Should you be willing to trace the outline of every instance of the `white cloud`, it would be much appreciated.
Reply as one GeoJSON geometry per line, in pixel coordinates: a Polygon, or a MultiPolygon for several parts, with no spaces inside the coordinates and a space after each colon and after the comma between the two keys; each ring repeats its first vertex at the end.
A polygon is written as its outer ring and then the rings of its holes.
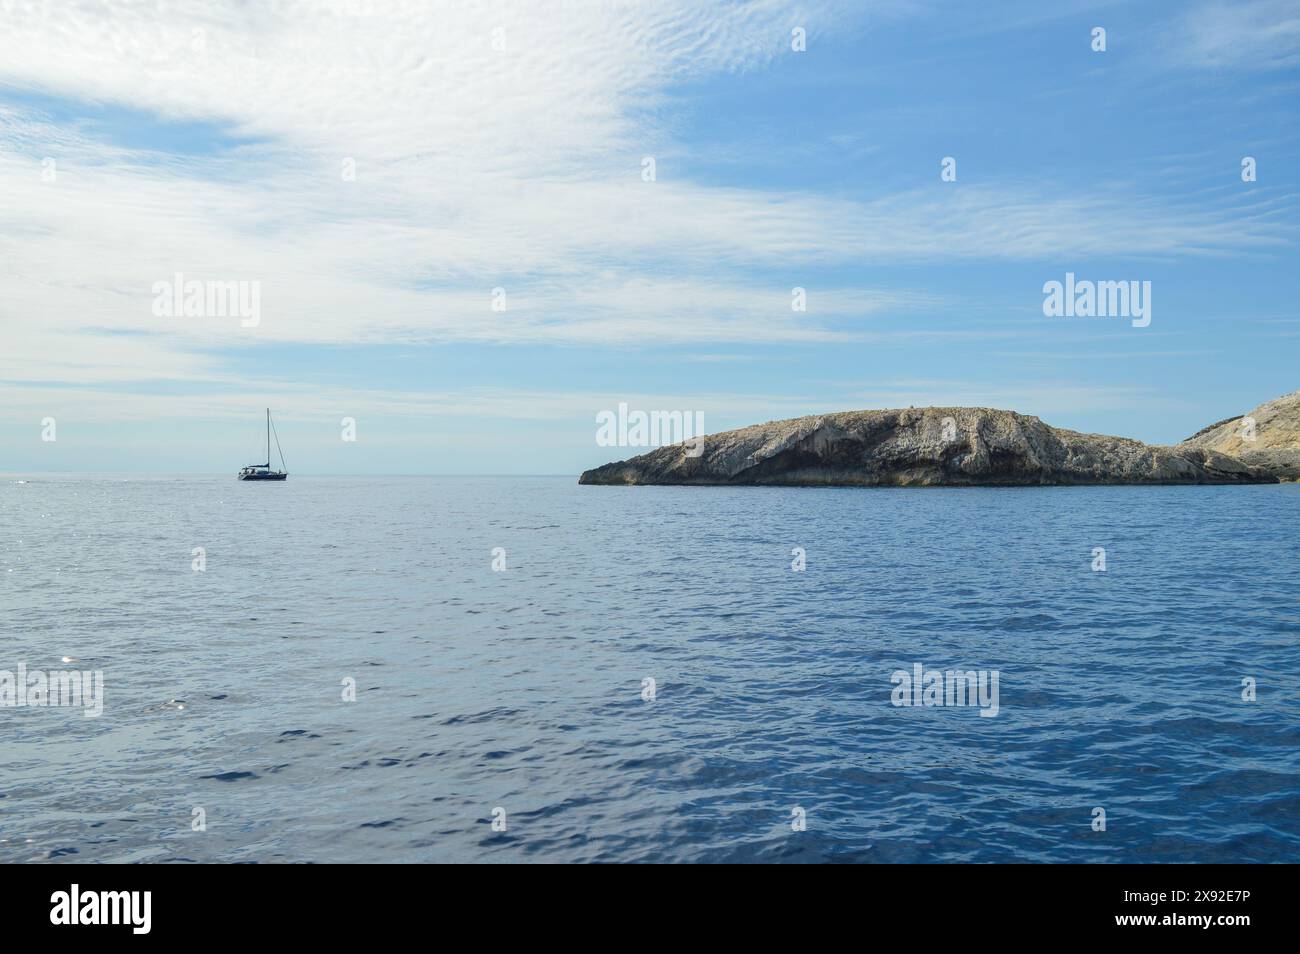
{"type": "Polygon", "coordinates": [[[0,378],[25,381],[230,380],[205,351],[270,342],[821,342],[871,330],[875,318],[935,303],[930,294],[906,288],[809,287],[809,312],[790,312],[787,274],[829,265],[1074,258],[1091,255],[1161,256],[1267,249],[1282,241],[1281,205],[1239,210],[1228,200],[1188,204],[1109,193],[1066,197],[1049,190],[971,185],[882,197],[850,197],[699,185],[681,163],[664,163],[655,183],[640,180],[642,155],[672,155],[674,143],[662,119],[672,84],[697,74],[758,68],[788,51],[790,26],[805,25],[811,36],[852,28],[863,11],[849,2],[700,4],[666,1],[654,3],[321,3],[289,5],[0,3],[0,82],[67,100],[125,105],[163,121],[206,121],[255,143],[193,158],[113,144],[95,124],[67,125],[28,109],[0,111],[0,249],[6,268],[0,287],[0,378]],[[152,284],[179,271],[191,278],[261,281],[263,321],[256,329],[240,328],[236,319],[158,319],[151,314],[152,284]],[[506,288],[507,311],[491,311],[491,288],[506,288]],[[45,155],[57,160],[57,180],[40,178],[45,155]],[[357,160],[355,183],[340,176],[344,158],[357,160]]]}
{"type": "Polygon", "coordinates": [[[1300,6],[1293,0],[1216,0],[1195,5],[1185,13],[1174,34],[1177,56],[1191,65],[1213,68],[1278,69],[1291,67],[1300,63],[1300,6]]]}

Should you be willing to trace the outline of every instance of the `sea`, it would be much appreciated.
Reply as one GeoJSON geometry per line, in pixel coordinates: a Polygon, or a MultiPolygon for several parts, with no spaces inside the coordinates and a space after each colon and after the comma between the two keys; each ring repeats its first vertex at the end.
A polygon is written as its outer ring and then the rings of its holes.
{"type": "Polygon", "coordinates": [[[222,477],[4,475],[0,484],[0,862],[1292,862],[1300,860],[1300,485],[1244,486],[863,489],[579,486],[575,477],[309,477],[259,484],[222,477]],[[969,672],[987,693],[948,693],[952,674],[969,672]],[[59,672],[84,674],[80,696],[68,678],[53,691],[59,672]]]}

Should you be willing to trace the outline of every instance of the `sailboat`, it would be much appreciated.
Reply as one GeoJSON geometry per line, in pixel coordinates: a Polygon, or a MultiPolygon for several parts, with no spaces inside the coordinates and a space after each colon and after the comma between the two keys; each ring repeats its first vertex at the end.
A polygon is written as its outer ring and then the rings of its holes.
{"type": "Polygon", "coordinates": [[[266,409],[267,443],[267,464],[248,465],[241,469],[238,475],[238,480],[275,481],[284,481],[288,476],[282,452],[278,440],[278,434],[276,434],[276,447],[280,454],[281,460],[281,470],[277,471],[271,469],[270,463],[271,459],[270,449],[271,437],[273,430],[269,408],[266,409]]]}

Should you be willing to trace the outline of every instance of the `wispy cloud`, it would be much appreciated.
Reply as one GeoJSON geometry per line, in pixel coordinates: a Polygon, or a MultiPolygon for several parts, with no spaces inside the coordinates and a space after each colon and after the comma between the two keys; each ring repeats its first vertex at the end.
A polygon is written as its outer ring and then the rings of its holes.
{"type": "Polygon", "coordinates": [[[268,342],[364,343],[451,341],[617,343],[835,341],[849,324],[934,303],[924,290],[850,286],[815,290],[807,313],[789,310],[789,282],[760,287],[753,272],[868,263],[1035,260],[1094,255],[1164,256],[1275,249],[1287,233],[1285,199],[1187,204],[1111,191],[1069,196],[1041,188],[963,185],[958,191],[846,196],[699,185],[671,166],[643,182],[640,159],[672,144],[653,117],[670,85],[695,73],[745,70],[787,52],[791,22],[826,31],[853,18],[845,5],[764,2],[701,8],[688,3],[588,5],[446,4],[432,14],[419,5],[353,3],[228,11],[206,5],[63,7],[37,4],[8,19],[0,56],[0,79],[76,103],[114,101],[153,111],[159,120],[211,120],[258,144],[198,158],[125,147],[28,110],[9,108],[0,118],[0,186],[6,194],[1,242],[8,273],[0,297],[10,345],[0,369],[9,378],[33,378],[32,356],[50,355],[44,374],[167,376],[195,369],[194,350],[268,342]],[[179,272],[194,278],[261,281],[265,320],[256,330],[212,319],[159,319],[150,314],[152,284],[179,272]],[[157,333],[148,346],[110,347],[76,333],[99,328],[157,333]],[[39,178],[46,155],[58,163],[55,182],[39,178]],[[493,311],[491,291],[505,289],[506,311],[493,311]],[[355,182],[341,175],[344,159],[355,160],[355,182]]]}
{"type": "Polygon", "coordinates": [[[1212,2],[1195,4],[1184,14],[1173,33],[1174,50],[1186,64],[1199,67],[1262,70],[1282,69],[1300,64],[1300,6],[1292,0],[1216,0],[1212,2]]]}

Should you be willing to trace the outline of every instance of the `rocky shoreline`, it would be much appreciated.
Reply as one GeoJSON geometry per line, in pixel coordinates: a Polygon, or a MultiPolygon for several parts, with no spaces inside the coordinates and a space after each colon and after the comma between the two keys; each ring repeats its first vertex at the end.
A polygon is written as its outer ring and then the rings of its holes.
{"type": "Polygon", "coordinates": [[[1228,484],[1271,483],[1300,477],[1300,395],[1299,391],[1242,416],[1217,423],[1175,446],[1156,446],[1124,438],[1054,428],[1031,416],[999,409],[954,407],[840,412],[772,422],[706,436],[701,441],[660,447],[637,457],[588,470],[578,479],[581,484],[761,485],[792,486],[1021,486],[1122,484],[1228,484]]]}

